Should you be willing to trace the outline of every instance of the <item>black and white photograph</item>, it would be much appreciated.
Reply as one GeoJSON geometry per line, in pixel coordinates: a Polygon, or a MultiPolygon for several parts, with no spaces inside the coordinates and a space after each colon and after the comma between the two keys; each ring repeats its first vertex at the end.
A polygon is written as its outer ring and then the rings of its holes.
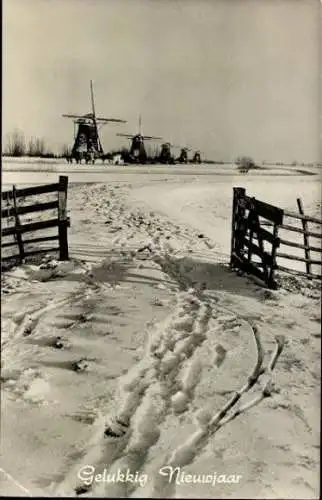
{"type": "Polygon", "coordinates": [[[320,498],[320,453],[322,218],[322,3],[318,0],[2,0],[1,303],[0,497],[87,498],[244,499],[312,500],[320,498]]]}

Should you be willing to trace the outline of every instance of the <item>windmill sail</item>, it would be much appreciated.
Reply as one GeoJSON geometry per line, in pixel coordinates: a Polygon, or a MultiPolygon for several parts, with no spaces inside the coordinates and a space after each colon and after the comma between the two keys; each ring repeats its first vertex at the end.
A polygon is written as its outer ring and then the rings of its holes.
{"type": "Polygon", "coordinates": [[[147,136],[145,135],[141,137],[144,137],[142,138],[149,140],[154,140],[152,139],[157,140],[162,140],[162,137],[151,136],[147,136]]]}
{"type": "Polygon", "coordinates": [[[96,151],[101,154],[103,154],[103,149],[100,141],[96,119],[95,110],[94,94],[93,89],[93,82],[91,79],[90,84],[91,97],[92,111],[92,117],[93,123],[92,134],[90,134],[89,143],[89,150],[93,152],[96,151]]]}

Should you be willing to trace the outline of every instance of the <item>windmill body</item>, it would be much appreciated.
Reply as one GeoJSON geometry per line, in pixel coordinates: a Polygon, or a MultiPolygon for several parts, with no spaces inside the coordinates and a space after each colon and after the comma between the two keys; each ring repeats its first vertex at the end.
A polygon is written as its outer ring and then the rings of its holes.
{"type": "Polygon", "coordinates": [[[72,162],[74,158],[77,163],[81,163],[83,159],[87,163],[94,163],[97,158],[101,158],[104,162],[105,156],[99,135],[99,128],[110,122],[119,123],[126,123],[126,121],[120,119],[96,117],[94,99],[93,84],[91,80],[90,84],[92,112],[84,115],[68,114],[61,115],[64,117],[73,119],[74,125],[74,142],[71,154],[68,160],[72,162]]]}
{"type": "Polygon", "coordinates": [[[190,151],[190,148],[185,147],[183,148],[182,148],[179,156],[177,160],[180,163],[188,163],[188,151],[190,151]]]}
{"type": "Polygon", "coordinates": [[[191,161],[193,162],[191,163],[200,164],[201,162],[201,155],[200,151],[196,151],[191,161]]]}
{"type": "Polygon", "coordinates": [[[171,143],[167,142],[168,143],[163,143],[161,146],[161,151],[158,159],[160,163],[165,164],[174,164],[175,162],[175,160],[171,152],[171,148],[176,146],[171,145],[171,143]]]}
{"type": "Polygon", "coordinates": [[[102,146],[93,121],[80,120],[76,122],[78,126],[78,129],[72,151],[72,155],[75,159],[78,154],[86,155],[87,154],[94,154],[95,159],[96,158],[104,154],[102,146]]]}

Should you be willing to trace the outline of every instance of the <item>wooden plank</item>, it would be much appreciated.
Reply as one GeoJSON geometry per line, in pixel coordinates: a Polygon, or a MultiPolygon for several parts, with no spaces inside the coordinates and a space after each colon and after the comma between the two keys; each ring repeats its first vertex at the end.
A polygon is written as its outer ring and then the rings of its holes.
{"type": "Polygon", "coordinates": [[[282,209],[258,200],[256,198],[252,198],[245,196],[246,203],[246,207],[250,210],[254,208],[254,209],[259,216],[263,217],[276,224],[282,224],[283,220],[283,215],[284,211],[282,209]]]}
{"type": "MultiPolygon", "coordinates": [[[[238,205],[238,200],[244,197],[246,192],[244,188],[238,187],[234,187],[233,190],[233,200],[232,213],[231,236],[231,256],[236,250],[236,244],[238,233],[237,235],[238,224],[238,220],[237,213],[239,208],[238,205]]],[[[229,264],[232,264],[231,260],[229,264]]]]}
{"type": "MultiPolygon", "coordinates": [[[[25,188],[17,189],[16,192],[16,196],[17,198],[21,197],[25,197],[35,195],[47,193],[54,192],[58,191],[59,185],[58,183],[52,183],[54,184],[49,184],[29,187],[25,188]]],[[[2,193],[2,200],[12,200],[13,196],[12,191],[6,191],[2,193]]]]}
{"type": "Polygon", "coordinates": [[[52,248],[44,248],[31,251],[26,252],[25,255],[26,257],[43,253],[58,252],[59,252],[59,247],[56,247],[52,248]]]}
{"type": "MultiPolygon", "coordinates": [[[[29,257],[30,256],[44,253],[59,252],[59,247],[56,247],[52,248],[48,248],[31,251],[25,253],[25,257],[29,257]]],[[[17,259],[19,258],[19,254],[9,256],[3,257],[2,256],[2,260],[5,261],[13,259],[17,259]]]]}
{"type": "Polygon", "coordinates": [[[13,255],[7,256],[3,256],[1,257],[1,261],[6,261],[14,259],[17,260],[21,257],[20,256],[19,254],[15,254],[13,255]]]}
{"type": "Polygon", "coordinates": [[[12,207],[12,196],[11,199],[10,201],[8,197],[9,193],[12,195],[12,191],[7,191],[4,193],[1,194],[5,194],[5,198],[3,198],[3,201],[6,201],[6,208],[3,208],[2,211],[2,217],[0,218],[4,218],[8,219],[7,222],[7,226],[9,222],[9,218],[13,216],[8,214],[13,210],[15,209],[12,207]]]}
{"type": "Polygon", "coordinates": [[[16,188],[14,184],[12,189],[14,209],[15,227],[15,238],[16,238],[19,250],[19,258],[21,264],[24,258],[24,247],[22,239],[21,231],[21,225],[17,209],[16,188]]]}
{"type": "Polygon", "coordinates": [[[304,276],[310,278],[322,279],[321,275],[316,274],[312,273],[308,274],[305,272],[287,268],[279,265],[278,264],[277,269],[293,275],[299,275],[304,276]]]}
{"type": "Polygon", "coordinates": [[[58,233],[57,235],[41,237],[28,240],[24,240],[24,245],[32,244],[37,243],[48,241],[58,240],[58,233]]]}
{"type": "MultiPolygon", "coordinates": [[[[25,224],[21,226],[21,232],[22,234],[28,232],[50,228],[57,226],[59,222],[58,219],[50,219],[50,220],[35,222],[36,223],[25,224]]],[[[1,236],[4,237],[16,234],[16,230],[14,226],[9,228],[3,228],[1,231],[1,236]]],[[[67,223],[67,227],[71,226],[70,225],[70,221],[68,217],[67,223]]]]}
{"type": "MultiPolygon", "coordinates": [[[[52,201],[44,203],[39,203],[32,205],[23,206],[17,207],[17,211],[19,215],[40,211],[46,211],[44,210],[54,209],[58,208],[58,200],[54,200],[56,201],[52,201]]],[[[2,218],[6,217],[10,217],[14,215],[15,211],[14,207],[13,207],[9,209],[2,209],[1,214],[2,218]]]]}
{"type": "MultiPolygon", "coordinates": [[[[261,253],[260,257],[264,266],[263,267],[263,272],[265,275],[265,281],[268,285],[269,270],[269,266],[273,265],[272,264],[271,256],[267,253],[265,252],[264,247],[263,239],[260,234],[260,233],[256,231],[256,228],[255,230],[257,234],[258,245],[261,253]]],[[[258,230],[260,226],[259,221],[259,217],[257,212],[254,212],[254,224],[258,230]]]]}
{"type": "Polygon", "coordinates": [[[16,233],[16,228],[11,226],[12,227],[2,228],[1,229],[1,236],[3,237],[13,235],[17,234],[16,233]]]}
{"type": "Polygon", "coordinates": [[[249,214],[247,220],[246,225],[249,225],[249,243],[250,243],[248,247],[248,263],[251,263],[252,253],[252,249],[254,245],[253,244],[253,238],[254,228],[255,230],[257,229],[257,225],[255,223],[254,218],[253,220],[254,215],[253,211],[249,211],[249,214]]]}
{"type": "Polygon", "coordinates": [[[233,188],[233,196],[232,209],[231,228],[231,239],[230,248],[231,246],[230,255],[230,266],[232,266],[232,256],[234,249],[236,222],[235,218],[236,214],[236,192],[234,191],[238,188],[233,188]]]}
{"type": "MultiPolygon", "coordinates": [[[[57,218],[53,219],[25,224],[20,227],[19,230],[21,234],[28,232],[45,229],[50,228],[57,226],[58,226],[59,220],[57,218]]],[[[14,228],[5,228],[0,232],[2,232],[2,236],[6,236],[11,235],[16,233],[16,229],[14,228]]]]}
{"type": "Polygon", "coordinates": [[[68,180],[68,176],[60,176],[59,179],[58,204],[58,217],[59,221],[58,230],[59,234],[60,260],[68,260],[69,257],[68,252],[68,240],[67,229],[68,225],[67,223],[68,219],[67,214],[67,200],[68,180]]]}
{"type": "Polygon", "coordinates": [[[265,283],[265,274],[257,267],[252,263],[248,263],[247,261],[243,259],[235,253],[233,255],[233,261],[236,267],[240,268],[240,269],[248,274],[252,274],[254,275],[265,283]]]}
{"type": "Polygon", "coordinates": [[[305,247],[305,245],[282,239],[280,239],[280,243],[290,247],[293,247],[303,249],[307,248],[312,251],[314,252],[318,252],[322,253],[322,247],[312,247],[314,246],[305,247]]]}
{"type": "MultiPolygon", "coordinates": [[[[310,252],[308,248],[309,244],[309,237],[307,234],[308,229],[307,220],[303,219],[302,220],[302,225],[304,233],[303,234],[303,238],[305,247],[304,251],[306,260],[306,270],[307,274],[311,274],[310,252]]],[[[304,216],[304,211],[301,199],[297,197],[297,202],[299,211],[301,216],[304,216]]]]}
{"type": "Polygon", "coordinates": [[[272,265],[272,260],[271,255],[264,251],[257,245],[255,243],[251,243],[245,236],[244,240],[244,244],[247,246],[248,250],[251,246],[251,251],[255,254],[259,256],[264,262],[264,264],[272,265]]]}
{"type": "MultiPolygon", "coordinates": [[[[297,256],[291,255],[284,253],[277,252],[277,257],[284,258],[289,260],[293,260],[307,263],[307,259],[303,257],[299,257],[297,256]]],[[[316,260],[310,259],[309,263],[316,265],[322,265],[322,261],[320,260],[316,260]]]]}
{"type": "Polygon", "coordinates": [[[269,273],[268,278],[268,284],[269,288],[276,288],[276,282],[274,278],[275,272],[276,267],[277,265],[276,261],[277,249],[280,245],[280,240],[278,237],[278,233],[279,225],[275,223],[273,231],[273,236],[275,241],[272,244],[272,249],[271,254],[272,262],[269,273]]]}
{"type": "Polygon", "coordinates": [[[269,204],[263,202],[258,200],[256,200],[256,207],[258,215],[276,224],[281,224],[283,221],[283,214],[284,216],[283,210],[279,208],[269,204]]]}
{"type": "Polygon", "coordinates": [[[261,227],[261,222],[259,227],[255,224],[251,222],[249,224],[249,229],[253,229],[255,233],[256,233],[264,240],[269,242],[270,243],[274,243],[278,245],[279,243],[279,239],[276,240],[274,234],[266,230],[261,227]]]}
{"type": "MultiPolygon", "coordinates": [[[[303,229],[288,225],[282,224],[280,225],[280,229],[284,229],[292,232],[296,232],[302,234],[304,234],[305,231],[303,229]]],[[[322,231],[321,233],[317,233],[309,231],[307,231],[306,234],[315,238],[320,239],[322,238],[322,231]]]]}
{"type": "Polygon", "coordinates": [[[303,221],[310,222],[317,224],[321,224],[322,226],[322,220],[314,217],[308,216],[301,212],[299,213],[292,212],[290,211],[284,210],[284,215],[289,217],[298,219],[303,221]]]}
{"type": "Polygon", "coordinates": [[[310,245],[309,248],[311,252],[313,252],[322,253],[322,248],[320,247],[315,247],[310,245]]]}
{"type": "Polygon", "coordinates": [[[1,244],[1,248],[6,248],[11,246],[15,246],[18,245],[17,241],[10,241],[12,242],[2,243],[1,244]]]}

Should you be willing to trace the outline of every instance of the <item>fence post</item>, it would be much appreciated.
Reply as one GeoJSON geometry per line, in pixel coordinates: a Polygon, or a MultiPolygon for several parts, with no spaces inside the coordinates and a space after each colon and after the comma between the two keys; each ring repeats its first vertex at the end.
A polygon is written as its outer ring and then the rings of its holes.
{"type": "Polygon", "coordinates": [[[280,242],[278,237],[278,233],[279,225],[275,223],[274,222],[273,234],[274,238],[274,242],[272,244],[271,258],[272,258],[270,271],[269,273],[268,280],[267,284],[270,289],[275,289],[277,288],[277,284],[274,279],[275,275],[275,271],[277,267],[276,258],[276,254],[278,246],[279,248],[280,242]]]}
{"type": "Polygon", "coordinates": [[[13,197],[13,205],[14,211],[15,225],[16,235],[15,233],[17,243],[18,245],[19,253],[19,257],[20,263],[22,263],[24,259],[25,256],[24,251],[24,246],[22,238],[21,227],[20,218],[19,218],[17,202],[16,191],[16,187],[14,184],[12,189],[13,197]]]}
{"type": "Polygon", "coordinates": [[[68,176],[59,176],[58,201],[58,217],[59,245],[60,253],[59,260],[68,260],[69,256],[68,251],[68,239],[67,230],[68,226],[67,207],[67,198],[68,180],[68,176]]]}
{"type": "MultiPolygon", "coordinates": [[[[305,249],[304,249],[306,261],[306,272],[311,275],[311,268],[310,255],[309,242],[308,229],[308,225],[306,220],[302,219],[302,225],[304,233],[303,234],[304,243],[305,249]]],[[[300,198],[297,198],[297,203],[300,215],[304,215],[304,213],[302,201],[300,198]]]]}
{"type": "Polygon", "coordinates": [[[235,186],[233,189],[233,194],[232,213],[231,233],[231,243],[230,262],[230,267],[234,266],[233,265],[233,258],[235,238],[236,215],[237,199],[237,194],[235,186]]]}
{"type": "Polygon", "coordinates": [[[246,192],[247,191],[243,188],[239,187],[234,187],[233,190],[233,196],[232,215],[231,238],[231,247],[230,266],[233,267],[234,263],[234,259],[233,255],[236,251],[236,230],[239,222],[238,219],[239,206],[238,201],[239,199],[244,197],[246,192]]]}
{"type": "Polygon", "coordinates": [[[255,199],[253,196],[251,204],[249,208],[248,222],[251,226],[249,232],[249,242],[250,244],[248,250],[248,263],[251,264],[252,254],[252,248],[254,232],[254,225],[256,229],[259,227],[259,223],[258,216],[256,218],[255,199]]]}

